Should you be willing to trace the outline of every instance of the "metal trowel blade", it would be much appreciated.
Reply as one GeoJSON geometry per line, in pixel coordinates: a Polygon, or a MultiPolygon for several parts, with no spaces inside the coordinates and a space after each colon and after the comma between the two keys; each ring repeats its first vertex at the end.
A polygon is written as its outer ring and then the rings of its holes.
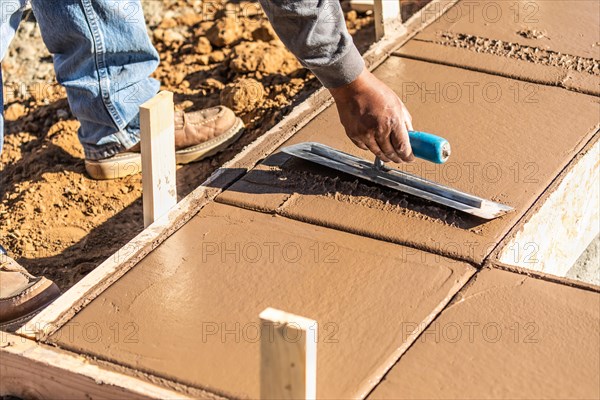
{"type": "Polygon", "coordinates": [[[488,220],[497,218],[513,210],[513,208],[496,202],[478,197],[396,169],[383,166],[375,168],[372,162],[360,158],[322,144],[314,142],[305,142],[280,149],[281,151],[299,158],[319,164],[392,189],[406,193],[488,220]]]}

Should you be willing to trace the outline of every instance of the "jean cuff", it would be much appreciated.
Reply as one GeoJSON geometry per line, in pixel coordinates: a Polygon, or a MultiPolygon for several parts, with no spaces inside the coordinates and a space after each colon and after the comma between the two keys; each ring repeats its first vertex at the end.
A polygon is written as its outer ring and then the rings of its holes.
{"type": "Polygon", "coordinates": [[[96,146],[94,145],[83,145],[85,157],[86,159],[95,161],[105,159],[111,157],[128,149],[140,142],[140,135],[139,130],[126,127],[124,130],[115,133],[114,137],[116,140],[108,144],[96,146]]]}

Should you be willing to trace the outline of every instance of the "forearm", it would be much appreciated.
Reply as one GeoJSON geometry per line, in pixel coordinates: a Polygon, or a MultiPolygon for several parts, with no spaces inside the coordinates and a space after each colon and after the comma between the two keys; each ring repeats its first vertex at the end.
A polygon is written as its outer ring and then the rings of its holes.
{"type": "Polygon", "coordinates": [[[364,68],[364,62],[346,28],[344,17],[339,0],[260,0],[263,7],[276,32],[289,50],[299,59],[303,66],[311,70],[326,87],[333,88],[347,84],[355,80],[364,68]]]}

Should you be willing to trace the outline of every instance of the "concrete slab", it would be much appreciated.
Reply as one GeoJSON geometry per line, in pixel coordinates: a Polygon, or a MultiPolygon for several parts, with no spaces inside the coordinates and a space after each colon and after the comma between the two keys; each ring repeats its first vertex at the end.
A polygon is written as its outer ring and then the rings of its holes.
{"type": "Polygon", "coordinates": [[[570,0],[566,1],[544,0],[518,1],[519,2],[488,0],[469,1],[464,0],[451,7],[440,7],[438,19],[416,36],[418,39],[434,41],[439,40],[441,33],[459,34],[500,40],[509,46],[515,44],[543,50],[550,50],[567,55],[600,60],[600,32],[597,28],[600,24],[599,6],[597,0],[570,0]]]}
{"type": "MultiPolygon", "coordinates": [[[[413,39],[393,53],[403,57],[432,62],[503,76],[528,82],[560,87],[570,90],[596,96],[600,95],[600,70],[595,73],[591,73],[586,70],[576,71],[577,61],[572,62],[573,68],[566,68],[562,65],[543,64],[535,63],[518,58],[513,58],[491,53],[482,53],[479,48],[453,47],[440,43],[413,39]]],[[[600,61],[588,63],[600,66],[600,61]]],[[[526,47],[521,51],[529,51],[526,47]]]]}
{"type": "MultiPolygon", "coordinates": [[[[489,253],[597,130],[600,107],[598,98],[551,87],[520,82],[511,79],[420,61],[392,57],[376,70],[375,74],[394,89],[403,99],[411,112],[415,129],[436,133],[447,138],[453,147],[450,162],[440,166],[421,161],[399,167],[407,171],[482,197],[505,203],[515,208],[515,212],[489,222],[443,208],[390,190],[358,182],[356,179],[276,153],[218,197],[217,201],[261,211],[280,214],[288,217],[422,249],[480,264],[489,253]]],[[[291,138],[285,145],[308,141],[318,141],[359,156],[372,159],[369,153],[358,149],[347,139],[338,119],[335,107],[330,107],[291,138]]]]}
{"type": "Polygon", "coordinates": [[[451,7],[439,7],[445,11],[438,19],[396,52],[402,56],[468,68],[534,82],[558,86],[594,95],[600,94],[600,32],[597,28],[600,24],[600,10],[596,0],[557,1],[537,1],[517,2],[484,0],[480,1],[462,1],[451,7]]]}
{"type": "Polygon", "coordinates": [[[428,322],[434,318],[476,270],[470,265],[401,246],[230,206],[212,203],[80,312],[49,339],[51,343],[146,373],[235,398],[259,398],[259,361],[258,314],[269,306],[314,319],[319,323],[318,363],[318,398],[358,398],[366,395],[415,338],[400,334],[404,321],[428,322]]]}
{"type": "Polygon", "coordinates": [[[600,293],[570,287],[496,269],[481,271],[429,327],[391,370],[368,398],[373,399],[548,399],[596,399],[600,397],[600,293]]]}

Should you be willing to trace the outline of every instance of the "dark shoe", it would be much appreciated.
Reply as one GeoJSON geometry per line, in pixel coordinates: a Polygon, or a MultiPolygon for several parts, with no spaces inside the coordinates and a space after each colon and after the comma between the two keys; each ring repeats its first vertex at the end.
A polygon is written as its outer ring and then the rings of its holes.
{"type": "MultiPolygon", "coordinates": [[[[222,151],[239,138],[245,125],[228,107],[218,106],[189,113],[175,111],[175,136],[176,158],[177,164],[186,164],[198,161],[222,151]]],[[[111,157],[100,160],[85,160],[86,171],[95,179],[115,179],[141,172],[141,162],[140,147],[139,144],[128,150],[111,157]]]]}
{"type": "Polygon", "coordinates": [[[0,254],[0,330],[9,331],[17,330],[21,326],[48,305],[60,295],[60,290],[53,282],[43,277],[35,277],[30,274],[21,266],[11,258],[4,254],[0,254]]]}

